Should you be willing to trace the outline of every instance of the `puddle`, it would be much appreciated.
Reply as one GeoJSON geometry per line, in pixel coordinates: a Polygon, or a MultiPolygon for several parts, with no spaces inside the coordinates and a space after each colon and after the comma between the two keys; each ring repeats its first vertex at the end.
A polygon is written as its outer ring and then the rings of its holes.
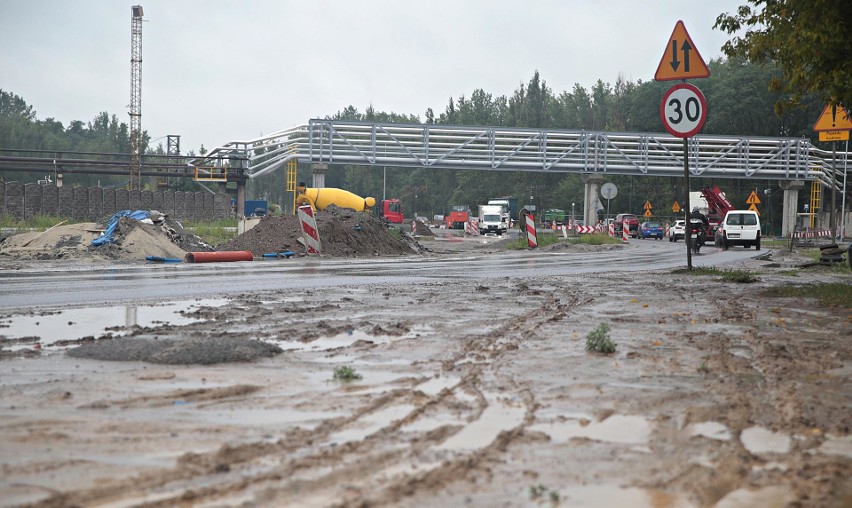
{"type": "Polygon", "coordinates": [[[238,409],[234,410],[220,411],[202,410],[195,414],[199,419],[216,424],[240,426],[269,426],[294,425],[311,431],[325,419],[337,418],[344,415],[344,413],[326,412],[312,412],[289,409],[238,409]]]}
{"type": "Polygon", "coordinates": [[[587,424],[579,420],[571,420],[564,422],[538,423],[530,427],[530,429],[548,434],[555,442],[566,442],[574,438],[585,438],[600,441],[623,444],[646,444],[653,429],[651,423],[641,416],[619,415],[613,415],[600,422],[591,422],[587,424]]]}
{"type": "Polygon", "coordinates": [[[750,347],[744,346],[733,346],[728,349],[729,353],[735,356],[747,359],[753,359],[753,352],[750,347]]]}
{"type": "Polygon", "coordinates": [[[782,508],[795,501],[795,497],[789,486],[770,486],[754,490],[748,489],[740,489],[730,492],[719,501],[714,508],[749,508],[757,506],[765,508],[782,508]]]}
{"type": "Polygon", "coordinates": [[[814,450],[815,452],[824,454],[844,456],[848,458],[852,458],[852,436],[839,436],[826,435],[825,440],[819,447],[814,450]]]}
{"type": "Polygon", "coordinates": [[[441,376],[432,378],[416,386],[415,389],[429,396],[435,396],[447,389],[451,389],[457,385],[460,381],[460,378],[450,377],[445,377],[441,376]]]}
{"type": "Polygon", "coordinates": [[[730,440],[732,436],[729,430],[725,425],[718,422],[713,422],[711,421],[692,424],[687,427],[686,430],[689,436],[699,436],[711,439],[725,441],[730,440]]]}
{"type": "Polygon", "coordinates": [[[695,506],[686,498],[676,494],[672,494],[657,490],[649,490],[637,488],[623,487],[613,484],[596,485],[568,486],[557,489],[562,501],[561,506],[569,506],[573,508],[592,508],[618,506],[637,508],[691,508],[695,506]]]}
{"type": "Polygon", "coordinates": [[[527,410],[521,405],[511,405],[497,399],[495,395],[484,394],[488,405],[477,420],[469,423],[458,432],[439,445],[437,449],[441,450],[462,451],[474,451],[485,447],[492,443],[501,432],[514,429],[523,423],[527,410]]]}
{"type": "Polygon", "coordinates": [[[780,433],[776,433],[761,427],[752,427],[743,430],[740,436],[740,440],[745,448],[752,454],[777,453],[785,453],[789,452],[791,444],[791,439],[788,435],[780,433]]]}
{"type": "Polygon", "coordinates": [[[342,444],[354,441],[360,441],[388,426],[393,422],[404,418],[418,407],[408,404],[401,404],[387,407],[365,414],[350,424],[353,428],[344,429],[329,436],[327,444],[342,444]]]}
{"type": "Polygon", "coordinates": [[[150,327],[165,325],[180,326],[203,321],[199,318],[187,316],[181,314],[203,307],[220,307],[228,303],[229,299],[208,299],[194,301],[172,302],[159,305],[135,305],[104,307],[88,307],[62,310],[56,313],[41,315],[12,316],[0,319],[0,346],[14,350],[31,347],[31,344],[16,344],[9,348],[2,339],[16,339],[35,336],[40,338],[39,343],[43,346],[49,346],[59,341],[77,340],[89,336],[99,337],[108,331],[117,336],[126,334],[133,326],[150,327]]]}
{"type": "Polygon", "coordinates": [[[322,337],[316,339],[309,342],[277,342],[276,344],[282,349],[288,351],[297,351],[314,352],[335,350],[352,346],[355,342],[362,341],[369,342],[373,344],[386,344],[396,341],[414,338],[415,335],[411,333],[399,336],[379,335],[372,335],[366,332],[358,330],[350,330],[350,331],[332,336],[322,337]]]}

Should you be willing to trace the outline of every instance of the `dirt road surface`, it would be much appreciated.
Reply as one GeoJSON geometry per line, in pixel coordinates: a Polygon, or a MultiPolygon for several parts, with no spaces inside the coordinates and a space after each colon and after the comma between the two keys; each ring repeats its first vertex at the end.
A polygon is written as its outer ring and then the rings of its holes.
{"type": "MultiPolygon", "coordinates": [[[[470,285],[443,283],[319,289],[293,294],[241,294],[219,301],[202,301],[178,314],[163,313],[124,334],[118,326],[103,337],[46,343],[37,335],[4,343],[0,374],[0,506],[511,506],[631,507],[852,506],[852,313],[811,300],[769,296],[773,288],[822,282],[852,283],[849,275],[818,269],[799,270],[789,263],[754,260],[741,267],[754,272],[758,282],[743,284],[675,273],[586,274],[578,277],[505,279],[470,285]],[[607,355],[586,351],[586,336],[605,322],[617,352],[607,355]],[[190,356],[206,354],[179,344],[208,345],[225,363],[193,364],[190,356]],[[152,346],[133,361],[115,361],[142,342],[152,346]],[[86,358],[66,354],[77,347],[97,345],[86,358]],[[256,339],[273,348],[247,348],[256,339]]],[[[6,314],[44,323],[55,318],[75,324],[72,310],[6,314]]]]}

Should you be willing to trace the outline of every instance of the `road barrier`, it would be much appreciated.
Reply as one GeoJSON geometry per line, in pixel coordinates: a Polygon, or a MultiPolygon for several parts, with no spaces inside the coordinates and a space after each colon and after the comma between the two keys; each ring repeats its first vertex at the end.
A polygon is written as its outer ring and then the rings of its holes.
{"type": "Polygon", "coordinates": [[[480,233],[478,226],[478,220],[471,220],[466,223],[465,230],[466,234],[473,236],[478,236],[480,233]]]}
{"type": "Polygon", "coordinates": [[[533,214],[527,214],[526,217],[526,228],[529,248],[533,248],[537,247],[537,240],[535,224],[535,218],[533,214]]]}
{"type": "Polygon", "coordinates": [[[629,227],[625,223],[622,228],[622,243],[625,244],[629,243],[629,227]]]}
{"type": "Polygon", "coordinates": [[[314,215],[313,208],[309,205],[303,205],[298,208],[298,213],[302,232],[305,243],[307,254],[315,254],[317,255],[321,253],[321,245],[316,220],[314,215]]]}

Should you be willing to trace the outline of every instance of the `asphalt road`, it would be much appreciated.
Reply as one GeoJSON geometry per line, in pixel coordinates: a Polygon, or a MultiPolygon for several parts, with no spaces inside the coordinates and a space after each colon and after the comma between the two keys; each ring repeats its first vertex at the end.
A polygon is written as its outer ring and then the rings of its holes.
{"type": "MultiPolygon", "coordinates": [[[[484,253],[462,250],[451,255],[402,258],[343,259],[301,258],[234,263],[110,266],[106,267],[52,266],[30,269],[0,271],[0,309],[170,301],[200,297],[219,297],[255,291],[280,291],[290,293],[317,287],[364,286],[375,284],[396,284],[405,285],[436,281],[456,280],[469,282],[484,279],[536,276],[559,276],[599,273],[602,277],[615,272],[671,269],[686,265],[686,249],[683,242],[631,239],[630,244],[621,249],[592,252],[572,252],[568,250],[551,250],[484,253]]],[[[725,251],[709,246],[693,259],[693,266],[723,266],[767,252],[738,247],[725,251]]]]}

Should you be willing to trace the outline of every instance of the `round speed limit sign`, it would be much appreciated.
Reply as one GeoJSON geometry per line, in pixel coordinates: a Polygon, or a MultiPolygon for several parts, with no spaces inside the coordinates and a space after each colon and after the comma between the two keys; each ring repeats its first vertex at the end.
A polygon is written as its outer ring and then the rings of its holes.
{"type": "Polygon", "coordinates": [[[688,138],[698,133],[704,125],[707,115],[707,105],[705,97],[699,89],[693,85],[684,83],[674,86],[664,94],[660,107],[660,115],[663,125],[669,133],[678,138],[688,138]]]}

